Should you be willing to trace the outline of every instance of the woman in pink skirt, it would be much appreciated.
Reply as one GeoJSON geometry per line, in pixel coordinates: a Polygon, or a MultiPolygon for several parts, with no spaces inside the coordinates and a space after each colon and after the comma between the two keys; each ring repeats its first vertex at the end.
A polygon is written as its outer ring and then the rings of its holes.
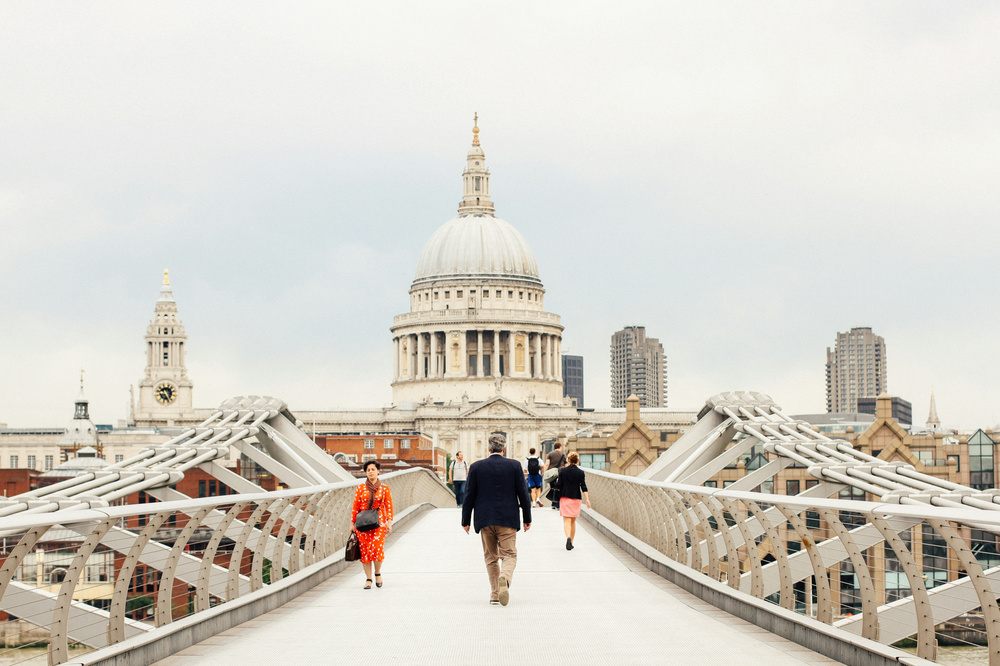
{"type": "Polygon", "coordinates": [[[582,500],[586,502],[587,509],[591,508],[584,472],[579,466],[579,455],[575,452],[571,452],[567,458],[568,464],[559,470],[558,480],[559,508],[560,514],[563,518],[566,537],[566,549],[572,551],[576,528],[576,520],[580,514],[582,500]]]}

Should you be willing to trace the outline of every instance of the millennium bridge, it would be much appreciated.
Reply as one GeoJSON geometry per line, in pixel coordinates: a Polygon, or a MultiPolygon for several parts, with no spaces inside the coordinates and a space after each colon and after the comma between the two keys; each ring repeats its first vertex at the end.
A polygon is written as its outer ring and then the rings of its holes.
{"type": "Polygon", "coordinates": [[[938,660],[941,632],[952,625],[981,636],[983,663],[1000,666],[1000,568],[980,557],[981,541],[1000,532],[998,491],[980,491],[920,473],[911,466],[872,457],[787,415],[765,394],[733,391],[711,397],[689,430],[637,478],[586,470],[593,508],[584,512],[573,552],[564,550],[561,520],[548,508],[535,508],[532,529],[518,536],[519,559],[508,607],[490,606],[479,540],[462,532],[453,495],[435,474],[420,467],[381,476],[393,491],[396,519],[387,550],[383,589],[362,590],[363,576],[343,558],[356,479],[311,441],[282,400],[254,396],[229,399],[207,420],[127,460],[0,501],[0,528],[4,541],[0,579],[0,609],[6,617],[0,663],[101,664],[290,663],[358,661],[511,663],[558,657],[589,663],[614,660],[635,663],[783,663],[920,664],[938,660]],[[236,494],[190,498],[173,487],[197,466],[236,494]],[[281,481],[282,489],[269,492],[220,463],[237,451],[281,481]],[[791,466],[804,468],[815,482],[796,495],[768,494],[776,474],[791,466]],[[725,489],[705,483],[752,452],[765,452],[765,462],[725,489]],[[121,500],[142,490],[148,503],[122,505],[121,500]],[[58,576],[45,579],[42,565],[58,564],[58,576]],[[908,640],[909,652],[892,646],[908,640]]]}

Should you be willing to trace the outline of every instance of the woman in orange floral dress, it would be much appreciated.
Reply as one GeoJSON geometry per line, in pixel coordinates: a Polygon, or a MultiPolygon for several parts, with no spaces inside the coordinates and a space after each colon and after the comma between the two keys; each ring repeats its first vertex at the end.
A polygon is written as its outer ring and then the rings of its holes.
{"type": "Polygon", "coordinates": [[[352,531],[356,531],[361,551],[361,560],[366,576],[366,583],[363,589],[371,589],[372,581],[372,563],[374,563],[375,585],[381,589],[382,583],[380,572],[384,558],[385,539],[392,529],[393,513],[391,494],[390,489],[379,481],[380,464],[375,460],[368,460],[364,465],[367,481],[356,488],[351,517],[352,531]],[[364,532],[357,532],[355,526],[358,512],[371,508],[377,509],[379,517],[379,528],[364,532]]]}

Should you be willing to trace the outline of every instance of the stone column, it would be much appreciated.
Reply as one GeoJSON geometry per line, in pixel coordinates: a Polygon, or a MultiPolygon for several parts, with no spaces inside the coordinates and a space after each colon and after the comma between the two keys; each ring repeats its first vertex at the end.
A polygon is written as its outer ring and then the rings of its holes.
{"type": "Polygon", "coordinates": [[[477,366],[476,377],[485,377],[483,369],[483,330],[477,330],[477,366]]]}
{"type": "Polygon", "coordinates": [[[512,329],[509,333],[509,347],[511,363],[511,376],[516,375],[516,345],[517,333],[512,329]]]}
{"type": "Polygon", "coordinates": [[[562,371],[561,354],[561,337],[557,335],[556,340],[556,364],[557,378],[559,381],[563,381],[562,371]]]}
{"type": "Polygon", "coordinates": [[[416,379],[416,354],[417,334],[410,334],[408,361],[408,366],[410,369],[410,376],[412,379],[416,379]]]}
{"type": "Polygon", "coordinates": [[[424,354],[425,350],[424,337],[424,333],[417,333],[417,371],[415,377],[419,379],[422,379],[426,377],[424,370],[425,365],[424,360],[424,354]]]}
{"type": "Polygon", "coordinates": [[[551,364],[550,379],[558,379],[558,369],[560,360],[556,351],[557,337],[554,335],[550,335],[550,348],[551,364]]]}
{"type": "Polygon", "coordinates": [[[393,337],[394,362],[393,371],[394,373],[393,378],[393,382],[398,381],[399,377],[399,351],[400,345],[398,336],[393,337]]]}
{"type": "Polygon", "coordinates": [[[396,360],[399,364],[399,376],[402,378],[405,374],[407,366],[406,363],[406,358],[403,354],[403,337],[402,335],[397,338],[396,348],[399,354],[396,360]]]}
{"type": "Polygon", "coordinates": [[[501,365],[500,330],[493,330],[493,344],[492,348],[493,366],[493,374],[496,378],[501,376],[501,365]]]}
{"type": "Polygon", "coordinates": [[[546,354],[547,358],[546,363],[546,379],[554,379],[553,354],[553,339],[552,335],[548,334],[546,336],[546,354]]]}
{"type": "Polygon", "coordinates": [[[437,339],[438,334],[435,330],[430,333],[430,359],[429,363],[430,375],[433,378],[439,378],[439,365],[437,339]]]}
{"type": "Polygon", "coordinates": [[[460,367],[459,376],[469,377],[468,356],[467,331],[463,329],[460,332],[460,367]]]}
{"type": "Polygon", "coordinates": [[[534,377],[541,377],[541,345],[540,334],[536,333],[533,336],[533,344],[535,360],[534,367],[534,377]]]}

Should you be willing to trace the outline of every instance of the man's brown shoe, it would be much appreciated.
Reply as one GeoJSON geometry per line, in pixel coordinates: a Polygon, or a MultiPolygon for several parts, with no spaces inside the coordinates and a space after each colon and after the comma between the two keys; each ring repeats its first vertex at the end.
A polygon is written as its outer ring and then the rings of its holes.
{"type": "Polygon", "coordinates": [[[509,601],[509,586],[508,582],[504,576],[499,576],[499,601],[502,606],[506,606],[509,601]]]}

